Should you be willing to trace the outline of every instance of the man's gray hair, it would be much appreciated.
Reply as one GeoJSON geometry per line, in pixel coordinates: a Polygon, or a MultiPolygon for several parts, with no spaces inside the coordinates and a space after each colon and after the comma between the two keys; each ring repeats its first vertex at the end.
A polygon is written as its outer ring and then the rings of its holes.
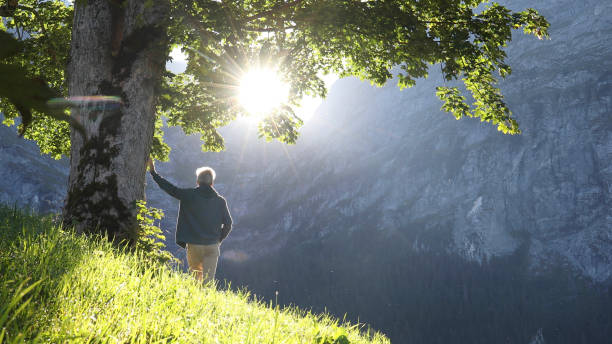
{"type": "Polygon", "coordinates": [[[212,185],[216,177],[216,173],[215,172],[212,168],[208,167],[201,167],[197,169],[196,170],[197,181],[198,185],[212,185]]]}

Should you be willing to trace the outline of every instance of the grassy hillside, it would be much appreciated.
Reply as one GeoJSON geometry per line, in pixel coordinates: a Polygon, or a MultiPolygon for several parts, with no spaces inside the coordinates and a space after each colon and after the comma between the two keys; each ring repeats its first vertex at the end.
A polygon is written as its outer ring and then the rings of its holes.
{"type": "Polygon", "coordinates": [[[359,326],[344,324],[325,315],[316,315],[293,308],[283,308],[258,301],[246,292],[238,293],[201,287],[189,276],[165,266],[147,263],[143,257],[116,249],[103,240],[96,240],[60,230],[51,219],[0,206],[0,343],[24,342],[129,343],[177,342],[186,343],[389,343],[388,339],[377,333],[365,333],[359,326]]]}

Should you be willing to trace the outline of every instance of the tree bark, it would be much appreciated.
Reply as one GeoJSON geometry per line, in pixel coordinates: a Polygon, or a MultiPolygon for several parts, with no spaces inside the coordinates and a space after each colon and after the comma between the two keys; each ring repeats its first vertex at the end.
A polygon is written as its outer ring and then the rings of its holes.
{"type": "Polygon", "coordinates": [[[101,95],[118,97],[118,102],[102,102],[95,100],[83,103],[71,113],[86,129],[87,137],[83,137],[73,130],[71,134],[71,154],[68,193],[63,213],[65,225],[74,226],[80,232],[105,234],[112,240],[127,240],[131,242],[137,237],[136,212],[135,202],[144,198],[146,161],[149,154],[154,130],[156,90],[160,83],[168,50],[168,41],[165,25],[168,13],[168,2],[158,0],[150,2],[130,0],[119,1],[103,0],[75,1],[75,7],[68,75],[69,96],[73,97],[101,95]]]}

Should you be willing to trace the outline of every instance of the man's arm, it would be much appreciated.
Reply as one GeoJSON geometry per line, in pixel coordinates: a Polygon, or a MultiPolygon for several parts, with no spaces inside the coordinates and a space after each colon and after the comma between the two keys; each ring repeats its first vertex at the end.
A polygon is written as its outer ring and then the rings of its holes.
{"type": "Polygon", "coordinates": [[[223,227],[222,227],[220,240],[222,241],[228,236],[232,229],[232,219],[228,208],[227,203],[224,199],[224,205],[225,205],[224,209],[223,218],[223,227]]]}
{"type": "Polygon", "coordinates": [[[183,198],[185,190],[177,187],[165,179],[156,172],[154,164],[151,158],[148,159],[147,165],[152,176],[154,181],[158,184],[160,188],[171,196],[180,200],[183,198]]]}

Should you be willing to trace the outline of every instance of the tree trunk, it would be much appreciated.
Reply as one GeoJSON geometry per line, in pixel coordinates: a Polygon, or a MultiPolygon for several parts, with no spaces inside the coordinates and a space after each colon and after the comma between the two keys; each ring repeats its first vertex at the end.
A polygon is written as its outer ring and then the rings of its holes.
{"type": "Polygon", "coordinates": [[[68,193],[64,209],[64,223],[75,227],[80,232],[105,234],[113,240],[126,240],[133,242],[137,235],[135,202],[144,198],[146,163],[154,131],[156,94],[168,52],[168,41],[165,25],[168,13],[168,1],[134,1],[89,0],[75,1],[74,24],[72,34],[70,60],[68,67],[68,84],[70,97],[102,95],[119,97],[120,102],[103,102],[93,99],[72,110],[72,114],[86,129],[86,139],[73,130],[71,134],[71,157],[68,193]]]}

